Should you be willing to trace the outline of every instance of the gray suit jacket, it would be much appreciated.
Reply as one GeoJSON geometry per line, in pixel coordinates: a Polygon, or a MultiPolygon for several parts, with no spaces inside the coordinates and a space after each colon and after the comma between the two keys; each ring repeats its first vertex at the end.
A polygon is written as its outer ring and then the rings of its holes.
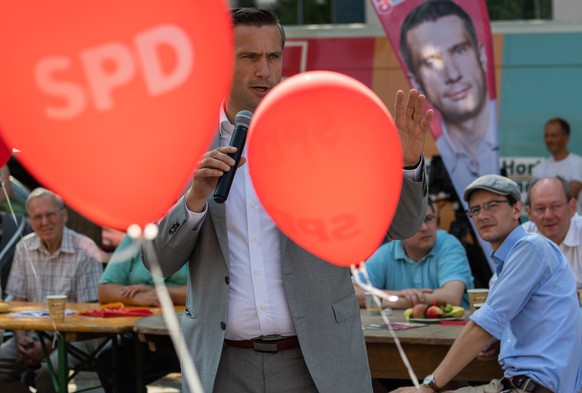
{"type": "MultiPolygon", "coordinates": [[[[284,290],[306,364],[320,393],[337,393],[372,392],[371,381],[364,338],[362,333],[359,306],[355,295],[348,268],[336,266],[322,260],[307,252],[280,232],[280,246],[284,290]]],[[[187,210],[182,197],[159,223],[159,232],[155,245],[164,275],[169,275],[177,271],[185,262],[189,260],[189,274],[187,306],[182,319],[182,330],[202,382],[205,392],[212,393],[224,339],[225,328],[228,321],[227,311],[229,276],[229,258],[225,208],[212,200],[208,200],[208,211],[198,230],[192,232],[187,225],[187,210]]],[[[423,181],[415,183],[405,179],[398,207],[388,235],[392,238],[404,238],[412,236],[418,230],[426,208],[427,182],[423,173],[423,181]]],[[[184,384],[183,391],[188,392],[188,387],[184,384]]]]}

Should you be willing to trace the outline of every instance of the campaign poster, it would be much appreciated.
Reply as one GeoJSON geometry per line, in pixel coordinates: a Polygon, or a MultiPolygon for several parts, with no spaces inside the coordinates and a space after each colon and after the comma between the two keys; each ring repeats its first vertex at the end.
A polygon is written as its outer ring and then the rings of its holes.
{"type": "Polygon", "coordinates": [[[464,189],[471,181],[484,174],[499,173],[499,159],[498,124],[492,38],[489,18],[485,0],[458,1],[448,0],[371,0],[388,38],[411,85],[426,95],[429,102],[427,106],[433,108],[436,114],[431,131],[444,164],[460,199],[464,189]]]}
{"type": "MultiPolygon", "coordinates": [[[[468,208],[462,197],[463,191],[474,179],[486,174],[499,174],[499,146],[497,104],[492,37],[488,12],[485,0],[371,0],[385,32],[411,85],[427,96],[427,106],[436,110],[431,131],[442,160],[463,207],[468,208]]],[[[489,256],[492,250],[488,243],[481,241],[481,246],[485,255],[489,256]]],[[[489,265],[494,266],[489,258],[489,265]]]]}

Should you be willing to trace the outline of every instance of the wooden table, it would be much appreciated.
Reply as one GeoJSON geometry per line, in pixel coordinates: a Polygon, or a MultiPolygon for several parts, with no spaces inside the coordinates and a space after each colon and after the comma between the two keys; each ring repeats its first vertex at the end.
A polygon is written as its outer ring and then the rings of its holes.
{"type": "MultiPolygon", "coordinates": [[[[134,324],[134,330],[141,342],[146,343],[150,351],[154,352],[159,348],[164,348],[169,346],[173,346],[162,314],[142,318],[134,324]]],[[[184,311],[175,311],[179,322],[184,311]]]]}
{"type": "MultiPolygon", "coordinates": [[[[423,378],[433,372],[445,355],[464,326],[447,326],[439,324],[429,324],[428,326],[405,330],[395,331],[399,339],[411,365],[418,378],[423,378]]],[[[409,375],[402,361],[392,337],[387,329],[377,330],[364,329],[364,333],[368,352],[368,358],[372,376],[378,378],[410,379],[409,375]]],[[[499,378],[503,376],[502,370],[497,360],[485,361],[474,360],[460,373],[455,378],[456,380],[477,381],[489,381],[494,378],[499,378]]],[[[362,323],[364,327],[370,324],[382,323],[381,316],[368,316],[366,311],[362,309],[362,323]]],[[[404,321],[402,311],[394,310],[389,317],[390,321],[404,321]]]]}
{"type": "MultiPolygon", "coordinates": [[[[437,324],[429,324],[428,326],[398,331],[396,333],[413,368],[418,378],[422,378],[434,371],[447,352],[461,330],[464,326],[448,326],[437,324]]],[[[366,342],[371,373],[373,378],[402,379],[409,379],[408,373],[401,359],[393,339],[388,330],[377,330],[365,329],[364,334],[366,342]]],[[[143,318],[136,322],[135,329],[141,341],[146,342],[152,350],[161,345],[171,345],[162,314],[143,318]]],[[[501,368],[496,360],[488,361],[473,360],[455,379],[459,380],[487,382],[494,378],[499,378],[503,376],[501,368]]],[[[362,323],[364,327],[370,324],[383,323],[380,316],[368,316],[366,311],[362,309],[362,323]]],[[[402,311],[394,310],[390,317],[390,321],[404,321],[402,311]]]]}
{"type": "MultiPolygon", "coordinates": [[[[11,308],[9,313],[0,314],[0,329],[11,330],[21,330],[36,331],[41,338],[47,333],[58,331],[57,339],[58,361],[58,373],[56,373],[56,381],[54,369],[48,357],[48,351],[44,347],[48,365],[53,375],[53,381],[57,383],[59,393],[66,393],[68,389],[68,381],[67,352],[71,342],[102,337],[113,339],[119,334],[133,332],[134,323],[142,317],[126,317],[98,318],[82,315],[78,313],[66,317],[64,322],[58,322],[54,325],[50,318],[14,317],[12,313],[25,310],[44,309],[48,307],[46,303],[10,302],[11,308]]],[[[95,303],[67,303],[66,308],[80,312],[99,309],[99,304],[95,303]]],[[[89,362],[93,361],[96,353],[86,355],[89,362]]],[[[141,391],[145,392],[145,386],[137,386],[141,391]]]]}

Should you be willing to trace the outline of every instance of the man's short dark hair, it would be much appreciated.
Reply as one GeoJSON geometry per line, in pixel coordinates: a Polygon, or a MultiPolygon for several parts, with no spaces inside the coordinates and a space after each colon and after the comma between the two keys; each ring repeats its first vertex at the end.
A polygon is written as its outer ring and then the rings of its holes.
{"type": "Polygon", "coordinates": [[[569,136],[570,134],[570,126],[568,122],[564,119],[559,117],[555,117],[550,119],[546,122],[546,126],[549,124],[555,123],[559,125],[563,133],[569,136]]]}
{"type": "Polygon", "coordinates": [[[428,197],[427,200],[427,206],[430,207],[433,212],[436,212],[436,207],[435,203],[431,197],[428,197]]]}
{"type": "Polygon", "coordinates": [[[234,26],[240,25],[244,25],[260,27],[272,25],[277,27],[280,32],[282,40],[282,49],[284,46],[286,37],[285,34],[284,29],[276,15],[272,12],[270,10],[252,7],[244,7],[240,8],[232,8],[230,11],[234,26]]]}
{"type": "Polygon", "coordinates": [[[426,22],[434,22],[444,17],[452,15],[460,18],[467,32],[468,32],[475,47],[479,46],[475,27],[470,17],[461,7],[451,0],[428,0],[411,11],[407,16],[402,25],[399,45],[401,53],[409,72],[415,73],[416,71],[412,58],[411,52],[407,42],[407,35],[410,30],[426,22]]]}

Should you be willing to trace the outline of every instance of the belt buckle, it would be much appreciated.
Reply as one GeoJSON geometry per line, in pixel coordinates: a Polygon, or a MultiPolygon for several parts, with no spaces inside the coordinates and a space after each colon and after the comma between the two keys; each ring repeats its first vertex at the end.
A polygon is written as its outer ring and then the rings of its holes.
{"type": "Polygon", "coordinates": [[[277,345],[279,341],[283,340],[285,337],[278,335],[269,335],[265,336],[261,336],[256,338],[252,340],[253,344],[253,349],[259,352],[276,353],[280,351],[277,345]]]}
{"type": "Polygon", "coordinates": [[[514,390],[514,386],[510,378],[504,377],[500,380],[500,384],[501,384],[503,389],[502,389],[500,393],[510,393],[514,390]]]}
{"type": "Polygon", "coordinates": [[[527,392],[533,392],[536,388],[536,383],[530,378],[526,376],[517,376],[519,377],[514,377],[510,379],[511,383],[517,388],[521,389],[527,392]]]}
{"type": "Polygon", "coordinates": [[[527,392],[534,392],[536,388],[537,385],[536,384],[532,379],[528,378],[527,378],[522,385],[521,389],[525,390],[527,392]]]}

